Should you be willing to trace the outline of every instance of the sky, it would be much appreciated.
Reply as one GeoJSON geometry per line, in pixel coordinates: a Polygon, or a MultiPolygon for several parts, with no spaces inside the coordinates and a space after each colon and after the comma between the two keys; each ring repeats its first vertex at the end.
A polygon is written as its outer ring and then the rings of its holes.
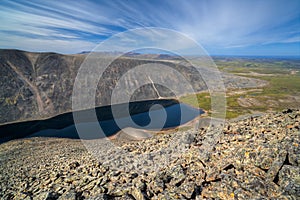
{"type": "Polygon", "coordinates": [[[152,27],[164,28],[180,32],[200,44],[211,55],[237,55],[270,56],[300,56],[300,0],[294,0],[187,0],[78,0],[47,0],[43,1],[37,0],[0,0],[0,48],[20,49],[30,51],[50,51],[62,53],[75,53],[92,50],[100,43],[121,32],[137,28],[152,27]]]}

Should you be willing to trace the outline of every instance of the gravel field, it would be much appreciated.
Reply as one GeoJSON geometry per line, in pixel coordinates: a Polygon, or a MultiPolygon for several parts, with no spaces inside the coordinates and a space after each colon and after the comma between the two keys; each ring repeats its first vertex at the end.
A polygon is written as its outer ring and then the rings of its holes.
{"type": "Polygon", "coordinates": [[[158,134],[151,138],[139,141],[121,143],[104,140],[83,141],[74,139],[50,138],[31,138],[14,140],[0,145],[0,199],[127,199],[272,199],[300,199],[300,111],[288,109],[277,113],[269,113],[226,123],[221,129],[216,127],[206,127],[175,132],[169,131],[164,134],[158,134]],[[218,139],[212,142],[210,138],[218,139]]]}

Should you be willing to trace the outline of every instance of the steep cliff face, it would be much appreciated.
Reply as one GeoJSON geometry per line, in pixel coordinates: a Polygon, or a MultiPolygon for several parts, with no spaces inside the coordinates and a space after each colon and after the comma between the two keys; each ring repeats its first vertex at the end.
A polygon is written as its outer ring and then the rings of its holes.
{"type": "MultiPolygon", "coordinates": [[[[80,66],[84,60],[86,55],[64,55],[53,53],[34,53],[15,50],[0,50],[0,74],[1,78],[0,83],[0,123],[32,119],[36,119],[50,117],[65,112],[70,111],[72,107],[72,93],[75,77],[80,66]]],[[[116,83],[121,76],[129,70],[137,66],[147,63],[156,63],[159,61],[151,61],[123,58],[114,61],[107,69],[99,81],[95,101],[97,106],[106,105],[110,104],[111,95],[116,83]]],[[[135,91],[130,100],[134,100],[156,99],[160,96],[167,97],[173,96],[172,92],[168,89],[162,86],[153,84],[146,84],[135,91]]],[[[125,81],[125,87],[129,89],[129,86],[137,84],[134,77],[127,77],[125,81]]],[[[184,73],[188,77],[194,73],[188,70],[184,73]]],[[[199,89],[205,86],[201,81],[197,84],[199,89]]],[[[176,84],[176,82],[171,75],[170,80],[176,84]]],[[[174,64],[169,63],[174,68],[179,67],[174,64]]]]}
{"type": "MultiPolygon", "coordinates": [[[[18,50],[0,50],[0,123],[37,119],[50,117],[72,110],[72,95],[74,82],[78,71],[86,56],[85,54],[71,55],[65,55],[53,53],[38,53],[26,52],[18,50]]],[[[149,64],[146,72],[138,78],[148,80],[147,84],[138,87],[133,91],[131,90],[139,84],[135,73],[125,76],[122,92],[131,92],[130,99],[134,101],[138,100],[157,99],[161,97],[173,97],[175,93],[161,84],[155,84],[160,82],[172,86],[183,94],[187,87],[187,83],[181,83],[182,79],[178,78],[175,72],[169,73],[162,75],[159,70],[153,76],[152,66],[159,65],[166,65],[178,72],[191,84],[195,92],[201,91],[207,89],[206,85],[201,77],[193,67],[183,66],[176,62],[157,60],[149,60],[124,57],[116,60],[109,65],[101,77],[98,83],[95,99],[96,106],[111,105],[111,95],[116,86],[116,84],[123,75],[135,67],[140,65],[149,64]],[[152,77],[146,75],[148,72],[152,72],[152,77]]],[[[249,79],[223,74],[225,85],[232,87],[252,87],[257,85],[257,80],[249,79]]],[[[87,76],[86,81],[88,82],[89,77],[87,76]]],[[[93,98],[93,96],[89,96],[86,98],[93,98]]]]}
{"type": "Polygon", "coordinates": [[[0,72],[1,76],[0,85],[0,104],[1,108],[0,113],[0,123],[21,120],[52,116],[58,113],[63,112],[71,108],[70,97],[72,93],[72,81],[76,74],[74,71],[73,67],[78,67],[83,60],[84,56],[69,56],[52,53],[31,53],[15,50],[0,50],[0,72]]]}

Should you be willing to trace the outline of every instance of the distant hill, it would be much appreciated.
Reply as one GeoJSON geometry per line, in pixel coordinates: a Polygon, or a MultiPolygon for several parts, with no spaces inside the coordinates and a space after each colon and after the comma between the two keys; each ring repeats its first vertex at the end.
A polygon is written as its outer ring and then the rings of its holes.
{"type": "Polygon", "coordinates": [[[126,57],[138,58],[143,59],[151,59],[168,60],[177,60],[182,59],[178,56],[167,54],[146,54],[133,52],[129,52],[123,55],[126,57]]]}

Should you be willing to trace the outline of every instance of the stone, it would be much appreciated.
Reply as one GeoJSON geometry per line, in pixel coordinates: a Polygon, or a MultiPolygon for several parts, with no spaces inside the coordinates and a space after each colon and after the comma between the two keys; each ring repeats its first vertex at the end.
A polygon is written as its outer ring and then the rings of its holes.
{"type": "Polygon", "coordinates": [[[278,182],[280,186],[285,192],[286,194],[295,195],[299,197],[300,197],[300,168],[295,166],[285,165],[284,165],[280,171],[279,174],[279,178],[278,182]]]}
{"type": "Polygon", "coordinates": [[[75,169],[80,166],[79,162],[75,161],[69,164],[70,169],[75,169]]]}
{"type": "Polygon", "coordinates": [[[112,162],[100,162],[91,155],[79,141],[60,138],[31,138],[15,140],[0,144],[0,196],[4,199],[117,199],[256,199],[299,199],[300,133],[296,127],[299,121],[300,111],[292,109],[286,113],[269,113],[255,117],[226,122],[224,129],[214,129],[186,130],[174,132],[171,130],[144,140],[119,144],[120,149],[126,149],[124,156],[117,151],[109,149],[105,153],[111,157],[112,162]],[[203,144],[206,138],[210,141],[220,130],[222,131],[219,138],[208,145],[203,144]],[[182,143],[184,137],[188,143],[182,143]],[[293,124],[292,128],[286,127],[293,124]]]}
{"type": "Polygon", "coordinates": [[[177,190],[176,188],[176,193],[177,193],[183,196],[184,198],[191,199],[196,187],[195,183],[186,181],[181,185],[180,184],[180,188],[179,186],[177,190]]]}
{"type": "Polygon", "coordinates": [[[168,171],[168,176],[170,176],[171,180],[169,184],[174,186],[175,185],[180,184],[186,177],[186,176],[181,166],[179,165],[177,165],[173,167],[168,171]]]}
{"type": "Polygon", "coordinates": [[[62,194],[58,199],[59,200],[76,200],[77,199],[77,195],[75,191],[73,190],[69,190],[71,191],[68,191],[62,194]]]}
{"type": "Polygon", "coordinates": [[[132,191],[131,189],[130,193],[135,199],[136,200],[145,200],[145,198],[143,194],[140,189],[136,188],[132,188],[132,191]]]}

